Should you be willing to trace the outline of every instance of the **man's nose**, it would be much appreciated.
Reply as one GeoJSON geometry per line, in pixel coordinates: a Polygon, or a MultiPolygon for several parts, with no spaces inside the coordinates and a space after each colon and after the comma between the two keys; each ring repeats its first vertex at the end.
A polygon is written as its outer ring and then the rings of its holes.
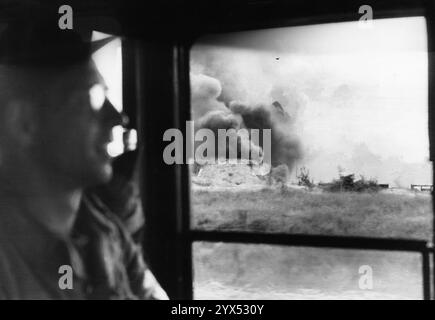
{"type": "Polygon", "coordinates": [[[106,99],[102,108],[104,121],[106,123],[112,127],[120,125],[124,127],[128,126],[129,120],[128,116],[123,113],[118,111],[108,99],[106,99]]]}

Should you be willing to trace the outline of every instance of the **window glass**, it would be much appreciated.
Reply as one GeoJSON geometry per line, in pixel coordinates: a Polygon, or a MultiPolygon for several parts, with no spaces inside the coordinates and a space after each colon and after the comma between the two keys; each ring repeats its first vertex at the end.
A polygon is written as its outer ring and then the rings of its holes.
{"type": "MultiPolygon", "coordinates": [[[[129,125],[129,129],[119,126],[113,127],[113,140],[108,146],[108,152],[114,158],[112,163],[113,173],[112,179],[106,184],[88,191],[96,196],[114,213],[119,217],[135,242],[141,244],[144,224],[144,216],[140,199],[139,176],[139,165],[137,147],[137,131],[133,127],[136,125],[133,123],[129,125]]],[[[121,38],[111,35],[94,31],[92,35],[92,40],[95,46],[100,48],[94,52],[92,57],[98,69],[104,80],[107,87],[106,97],[116,110],[123,112],[122,79],[122,45],[121,38]]]]}
{"type": "MultiPolygon", "coordinates": [[[[122,47],[120,38],[107,34],[95,31],[92,32],[92,41],[98,42],[107,39],[112,39],[109,41],[94,52],[93,59],[95,62],[98,70],[104,79],[108,88],[107,93],[107,97],[114,107],[119,111],[123,111],[122,98],[122,47]]],[[[120,126],[116,126],[113,130],[113,134],[114,140],[109,146],[108,150],[112,156],[118,156],[124,152],[124,144],[123,139],[124,129],[120,126]]]]}
{"type": "Polygon", "coordinates": [[[198,40],[191,50],[191,117],[194,122],[194,160],[191,164],[191,200],[192,228],[204,230],[228,230],[400,238],[431,239],[432,231],[432,168],[429,160],[428,119],[428,66],[426,25],[424,17],[377,19],[369,26],[351,22],[292,27],[209,35],[198,40]],[[219,129],[236,130],[234,142],[219,139],[219,129]],[[201,129],[209,129],[213,134],[210,139],[201,129]],[[242,135],[244,128],[249,134],[242,135]]]}
{"type": "Polygon", "coordinates": [[[417,253],[387,252],[381,251],[332,249],[318,248],[294,247],[197,242],[193,244],[194,280],[194,299],[253,299],[378,299],[422,299],[421,255],[417,253]]]}

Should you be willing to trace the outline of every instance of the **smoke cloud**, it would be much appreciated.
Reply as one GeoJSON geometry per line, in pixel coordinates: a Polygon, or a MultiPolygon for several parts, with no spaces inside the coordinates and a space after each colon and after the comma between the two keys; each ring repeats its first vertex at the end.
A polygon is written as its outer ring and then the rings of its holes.
{"type": "MultiPolygon", "coordinates": [[[[191,73],[191,85],[192,117],[195,123],[195,130],[203,128],[207,128],[213,131],[217,137],[218,129],[232,129],[236,130],[243,129],[247,129],[249,133],[250,129],[260,129],[260,134],[258,145],[253,142],[248,136],[238,135],[237,140],[237,157],[240,158],[242,154],[250,154],[249,158],[252,159],[252,155],[262,155],[263,141],[261,130],[266,129],[271,129],[271,154],[272,166],[276,166],[281,164],[285,164],[291,169],[296,161],[300,156],[300,150],[299,143],[296,138],[291,129],[292,119],[277,100],[271,104],[265,103],[259,103],[255,104],[229,100],[226,95],[227,103],[219,100],[222,96],[222,87],[220,81],[213,77],[202,74],[197,74],[191,73]],[[243,152],[250,149],[251,154],[243,152]]],[[[230,150],[226,150],[224,154],[219,154],[219,157],[229,158],[230,150]]],[[[218,148],[221,141],[217,141],[218,148]]]]}
{"type": "MultiPolygon", "coordinates": [[[[259,104],[251,106],[240,102],[230,102],[230,109],[233,113],[241,115],[245,127],[251,129],[271,129],[271,154],[272,166],[277,166],[281,164],[286,164],[291,170],[296,160],[300,158],[300,145],[298,140],[292,131],[292,122],[290,117],[285,112],[278,102],[274,102],[272,105],[266,104],[259,104]]],[[[260,136],[260,142],[264,141],[260,136]]]]}

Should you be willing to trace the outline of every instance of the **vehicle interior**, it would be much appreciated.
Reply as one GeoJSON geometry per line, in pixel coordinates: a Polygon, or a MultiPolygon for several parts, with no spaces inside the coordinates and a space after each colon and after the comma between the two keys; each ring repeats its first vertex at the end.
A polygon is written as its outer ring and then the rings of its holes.
{"type": "MultiPolygon", "coordinates": [[[[338,293],[346,291],[348,297],[360,299],[393,298],[433,299],[435,282],[434,229],[432,195],[435,119],[435,68],[433,54],[435,47],[435,5],[433,1],[417,0],[383,0],[370,2],[374,21],[393,21],[379,26],[376,33],[384,36],[378,45],[392,39],[392,48],[379,55],[379,64],[373,63],[372,77],[363,66],[352,74],[350,70],[324,82],[329,84],[341,77],[349,77],[349,83],[333,94],[334,117],[330,116],[331,126],[347,133],[353,130],[345,124],[353,113],[370,120],[374,113],[383,122],[395,122],[394,113],[403,111],[400,119],[413,118],[406,106],[382,112],[359,113],[358,105],[350,111],[334,106],[342,101],[366,101],[366,92],[351,85],[366,77],[368,86],[373,79],[380,79],[375,92],[407,91],[400,79],[412,78],[414,69],[422,84],[416,89],[422,98],[413,104],[423,106],[409,131],[402,125],[395,126],[391,131],[421,132],[429,148],[422,143],[421,151],[427,162],[421,178],[402,182],[396,185],[417,185],[418,194],[429,194],[422,219],[415,218],[415,234],[408,230],[410,224],[398,216],[387,221],[387,229],[376,229],[377,220],[370,220],[376,231],[356,227],[366,223],[359,220],[340,222],[337,229],[317,226],[319,220],[304,217],[296,228],[293,220],[261,220],[262,200],[272,198],[264,208],[271,212],[281,212],[277,205],[290,199],[297,204],[297,191],[265,191],[248,196],[241,191],[231,193],[222,187],[211,188],[220,176],[211,169],[203,168],[195,175],[190,164],[165,164],[161,153],[169,143],[162,138],[168,128],[177,128],[187,137],[186,121],[193,121],[194,96],[193,78],[199,73],[219,79],[225,92],[231,92],[236,66],[245,66],[239,79],[253,85],[246,90],[260,94],[280,76],[304,83],[292,86],[292,101],[288,92],[272,94],[275,107],[288,110],[291,118],[301,115],[286,108],[286,104],[323,105],[327,93],[317,95],[300,91],[339,65],[346,65],[355,50],[363,50],[370,58],[371,46],[365,52],[358,32],[352,33],[363,13],[357,10],[366,3],[354,0],[335,0],[324,2],[313,0],[226,0],[200,1],[194,0],[131,2],[113,0],[69,1],[74,13],[74,28],[92,36],[93,40],[108,39],[101,47],[108,53],[100,58],[102,69],[107,71],[108,85],[114,87],[113,99],[130,120],[127,128],[118,130],[117,136],[121,141],[127,135],[139,152],[140,177],[139,182],[144,218],[142,246],[147,262],[158,280],[171,299],[287,299],[344,298],[338,293]],[[401,52],[389,58],[388,53],[398,49],[408,39],[422,39],[416,46],[424,58],[419,66],[413,57],[408,72],[401,52]],[[360,265],[374,265],[373,274],[383,274],[375,292],[358,291],[358,278],[364,271],[357,271],[360,265]],[[300,60],[294,71],[301,65],[308,66],[300,71],[286,74],[284,69],[293,65],[284,54],[278,55],[279,50],[292,50],[300,60]],[[383,61],[393,61],[396,57],[396,68],[377,71],[375,66],[385,65],[383,61]],[[348,41],[355,40],[350,46],[333,41],[333,37],[340,34],[348,41]],[[257,61],[266,61],[264,76],[254,70],[257,61]],[[333,29],[322,33],[327,25],[343,25],[347,31],[333,29]],[[285,65],[269,72],[268,66],[278,62],[285,65]],[[394,28],[417,31],[405,36],[394,28]],[[224,219],[226,223],[215,223],[212,219],[224,219]],[[195,216],[200,211],[211,216],[195,216]],[[287,38],[286,30],[291,30],[292,37],[287,38]],[[313,267],[323,263],[322,271],[313,267]],[[237,208],[228,210],[229,202],[237,208]],[[278,261],[273,266],[264,261],[278,261]],[[407,270],[405,275],[400,275],[401,268],[407,270]],[[260,215],[254,219],[249,213],[260,215]],[[316,59],[321,66],[316,70],[316,59]],[[375,264],[381,259],[382,265],[375,264]]],[[[5,25],[35,3],[45,5],[43,0],[1,1],[0,12],[0,26],[5,25]]],[[[318,162],[297,161],[292,162],[294,178],[318,172],[320,183],[331,179],[318,162]]],[[[388,133],[378,145],[368,129],[348,134],[351,139],[364,141],[373,150],[388,150],[388,133]]],[[[324,141],[317,137],[328,134],[307,129],[311,143],[338,145],[338,140],[324,141]]],[[[418,153],[411,143],[381,154],[387,156],[398,155],[409,146],[409,153],[418,153]]],[[[378,173],[379,182],[390,188],[393,179],[378,173]]],[[[410,199],[403,210],[421,210],[410,199]]],[[[219,101],[229,107],[231,99],[220,96],[219,101]]],[[[304,119],[324,116],[304,113],[304,119]]],[[[313,89],[318,87],[329,89],[324,84],[313,84],[313,89]]],[[[391,133],[399,142],[402,136],[391,133]]],[[[325,197],[318,201],[328,202],[331,198],[325,197]]],[[[241,182],[247,179],[240,171],[241,182]]],[[[366,161],[359,167],[369,168],[366,161]]],[[[287,148],[298,148],[289,143],[287,148]]],[[[332,171],[337,172],[335,162],[332,171]]]]}

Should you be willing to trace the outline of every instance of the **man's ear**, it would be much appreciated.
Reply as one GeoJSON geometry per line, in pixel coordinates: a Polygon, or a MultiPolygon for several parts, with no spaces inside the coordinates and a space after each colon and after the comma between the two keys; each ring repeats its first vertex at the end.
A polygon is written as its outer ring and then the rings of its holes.
{"type": "Polygon", "coordinates": [[[36,116],[35,111],[31,103],[24,100],[12,100],[7,104],[6,109],[4,115],[5,117],[4,122],[7,130],[10,134],[10,137],[22,145],[25,146],[30,144],[34,138],[37,126],[37,120],[36,116]]]}

